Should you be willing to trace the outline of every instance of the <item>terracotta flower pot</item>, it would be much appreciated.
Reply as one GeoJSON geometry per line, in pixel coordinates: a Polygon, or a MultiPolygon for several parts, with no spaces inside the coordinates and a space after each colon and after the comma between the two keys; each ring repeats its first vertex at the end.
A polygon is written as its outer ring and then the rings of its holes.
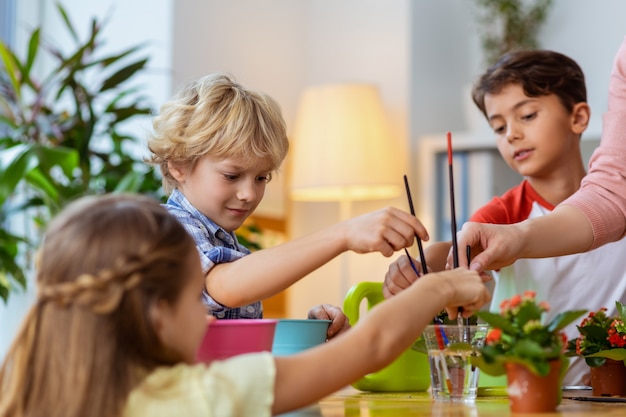
{"type": "Polygon", "coordinates": [[[608,358],[603,366],[597,367],[591,367],[591,383],[593,396],[626,396],[626,367],[622,361],[616,361],[608,358]]]}
{"type": "Polygon", "coordinates": [[[525,366],[515,363],[506,363],[505,367],[507,375],[507,390],[510,402],[510,412],[527,413],[554,412],[560,401],[560,376],[561,360],[555,360],[550,362],[550,371],[547,376],[542,377],[533,373],[525,366]]]}

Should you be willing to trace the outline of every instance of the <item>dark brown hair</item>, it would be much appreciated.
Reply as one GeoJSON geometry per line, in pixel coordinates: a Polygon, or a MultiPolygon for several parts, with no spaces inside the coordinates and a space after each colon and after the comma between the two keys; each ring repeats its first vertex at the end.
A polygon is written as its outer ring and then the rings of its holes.
{"type": "Polygon", "coordinates": [[[532,97],[546,96],[552,94],[556,95],[569,113],[573,110],[574,105],[587,100],[584,74],[579,65],[572,59],[560,53],[547,50],[527,50],[511,52],[504,55],[481,76],[475,84],[472,91],[472,99],[486,117],[485,100],[485,94],[497,94],[506,86],[512,84],[519,84],[527,96],[532,97]]]}

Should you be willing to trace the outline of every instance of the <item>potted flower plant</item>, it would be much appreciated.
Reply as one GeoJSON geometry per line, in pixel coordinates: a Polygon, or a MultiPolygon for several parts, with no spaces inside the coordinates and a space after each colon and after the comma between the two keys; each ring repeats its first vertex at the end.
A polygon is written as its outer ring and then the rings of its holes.
{"type": "Polygon", "coordinates": [[[604,396],[609,395],[626,396],[626,310],[623,304],[617,300],[616,305],[617,316],[608,316],[606,308],[602,308],[597,311],[589,313],[577,327],[580,334],[577,338],[568,341],[568,355],[572,356],[576,355],[584,357],[585,361],[591,370],[591,383],[594,396],[604,396]]]}
{"type": "Polygon", "coordinates": [[[473,358],[473,364],[479,367],[482,372],[494,376],[507,374],[507,388],[512,412],[549,412],[555,410],[561,399],[561,382],[570,361],[566,356],[567,338],[562,329],[587,311],[581,310],[562,312],[557,315],[547,324],[543,324],[542,317],[549,309],[548,303],[536,301],[534,292],[529,291],[504,301],[500,305],[501,313],[481,312],[476,313],[479,319],[489,324],[491,328],[487,336],[485,345],[481,350],[481,355],[473,358]],[[532,392],[536,387],[538,392],[532,392]]]}

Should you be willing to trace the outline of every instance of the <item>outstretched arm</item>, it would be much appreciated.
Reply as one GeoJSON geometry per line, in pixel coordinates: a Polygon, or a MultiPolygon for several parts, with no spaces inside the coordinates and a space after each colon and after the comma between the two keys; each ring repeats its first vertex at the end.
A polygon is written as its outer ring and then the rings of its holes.
{"type": "Polygon", "coordinates": [[[428,239],[427,232],[421,223],[413,216],[397,208],[389,207],[333,225],[313,234],[270,248],[258,251],[232,262],[217,265],[210,270],[205,280],[206,291],[218,302],[229,307],[236,307],[267,298],[283,290],[343,252],[350,250],[359,253],[379,252],[387,257],[391,256],[394,252],[413,244],[416,234],[424,240],[428,239]]]}
{"type": "Polygon", "coordinates": [[[454,270],[428,274],[397,295],[376,305],[350,330],[324,344],[292,356],[276,357],[275,397],[272,412],[277,414],[305,406],[355,381],[366,374],[383,368],[412,345],[435,314],[446,305],[455,307],[462,306],[466,317],[489,301],[489,294],[477,273],[461,268],[454,270]]]}
{"type": "MultiPolygon", "coordinates": [[[[498,269],[511,264],[519,258],[539,258],[550,257],[582,252],[589,250],[593,239],[591,226],[582,212],[571,206],[558,206],[554,211],[547,215],[511,225],[501,225],[478,223],[465,223],[458,235],[458,247],[470,246],[472,255],[470,269],[480,271],[498,269]]],[[[460,266],[468,266],[467,258],[460,256],[459,260],[460,266]]],[[[452,255],[448,254],[448,265],[452,265],[452,255]]]]}
{"type": "Polygon", "coordinates": [[[603,118],[603,131],[600,145],[594,152],[590,160],[588,173],[581,183],[580,190],[562,203],[576,207],[583,212],[588,222],[592,225],[594,240],[591,249],[620,239],[626,235],[626,81],[626,37],[615,58],[609,84],[608,109],[603,118]]]}

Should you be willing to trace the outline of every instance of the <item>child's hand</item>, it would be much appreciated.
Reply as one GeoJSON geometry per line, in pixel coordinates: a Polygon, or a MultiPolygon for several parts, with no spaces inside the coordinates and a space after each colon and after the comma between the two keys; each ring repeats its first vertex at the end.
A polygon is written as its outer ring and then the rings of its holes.
{"type": "MultiPolygon", "coordinates": [[[[388,298],[396,294],[409,287],[418,277],[411,264],[407,255],[403,255],[395,261],[391,263],[385,276],[382,292],[385,298],[388,298]]],[[[421,269],[420,261],[412,260],[419,272],[421,269]]]]}
{"type": "Polygon", "coordinates": [[[392,207],[388,207],[383,209],[354,218],[342,223],[345,227],[344,233],[347,249],[359,253],[379,252],[388,257],[398,250],[412,245],[416,234],[423,240],[428,240],[428,235],[426,229],[416,217],[402,210],[392,207]]]}
{"type": "Polygon", "coordinates": [[[330,339],[347,330],[351,327],[348,319],[340,308],[329,304],[321,304],[323,305],[318,305],[310,309],[308,313],[308,319],[313,319],[332,320],[327,332],[327,338],[330,339]]]}
{"type": "Polygon", "coordinates": [[[486,303],[490,301],[491,296],[484,283],[492,278],[485,274],[481,275],[465,268],[457,268],[453,270],[449,270],[428,274],[419,279],[435,279],[436,284],[445,291],[447,286],[450,291],[446,307],[449,317],[457,317],[459,307],[463,308],[463,317],[469,317],[486,303]]]}

